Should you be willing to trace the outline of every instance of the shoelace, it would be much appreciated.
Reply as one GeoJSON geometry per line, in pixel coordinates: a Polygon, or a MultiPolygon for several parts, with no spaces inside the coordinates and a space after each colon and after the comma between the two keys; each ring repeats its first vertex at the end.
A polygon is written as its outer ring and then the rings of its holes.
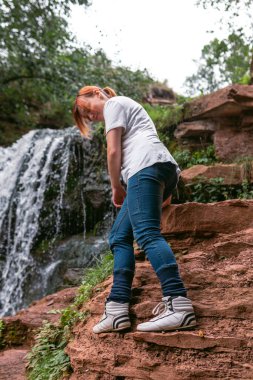
{"type": "Polygon", "coordinates": [[[171,312],[173,310],[172,307],[170,299],[169,301],[163,301],[161,302],[157,305],[156,306],[153,310],[153,312],[152,310],[153,315],[157,315],[162,314],[168,310],[168,308],[171,312]]]}

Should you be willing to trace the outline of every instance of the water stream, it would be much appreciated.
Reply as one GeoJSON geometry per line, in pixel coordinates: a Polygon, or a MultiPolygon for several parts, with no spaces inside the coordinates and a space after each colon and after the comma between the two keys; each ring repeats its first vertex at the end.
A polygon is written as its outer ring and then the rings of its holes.
{"type": "MultiPolygon", "coordinates": [[[[48,279],[59,262],[48,259],[43,265],[38,266],[35,259],[30,253],[39,228],[40,213],[43,206],[45,191],[51,185],[58,189],[54,204],[55,222],[55,239],[59,233],[61,221],[61,211],[66,181],[68,173],[71,142],[73,138],[77,133],[73,127],[62,130],[52,130],[48,129],[31,131],[10,147],[6,148],[0,148],[0,315],[11,315],[24,306],[25,292],[29,291],[28,282],[33,288],[33,292],[39,295],[44,294],[48,279]]],[[[85,216],[85,206],[83,202],[80,206],[85,216]]]]}

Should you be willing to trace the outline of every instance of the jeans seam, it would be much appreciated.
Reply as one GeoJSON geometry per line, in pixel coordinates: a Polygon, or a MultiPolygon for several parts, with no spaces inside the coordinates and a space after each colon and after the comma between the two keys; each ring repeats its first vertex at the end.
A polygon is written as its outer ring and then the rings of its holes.
{"type": "Polygon", "coordinates": [[[113,244],[115,240],[115,238],[120,226],[122,223],[122,222],[128,211],[127,207],[126,210],[122,217],[117,225],[117,226],[114,233],[113,234],[113,240],[110,245],[114,245],[113,244]]]}

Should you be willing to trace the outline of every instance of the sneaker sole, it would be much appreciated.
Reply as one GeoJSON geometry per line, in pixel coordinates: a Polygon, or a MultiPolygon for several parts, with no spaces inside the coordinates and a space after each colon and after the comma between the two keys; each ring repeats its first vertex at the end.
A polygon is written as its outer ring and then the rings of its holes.
{"type": "Polygon", "coordinates": [[[192,330],[196,328],[197,327],[197,323],[193,324],[195,325],[191,325],[179,327],[164,328],[159,330],[138,330],[137,328],[137,332],[155,332],[159,333],[168,331],[173,332],[171,331],[186,330],[192,330]]]}
{"type": "Polygon", "coordinates": [[[132,326],[130,325],[128,326],[126,326],[115,329],[111,329],[105,330],[98,332],[94,332],[93,330],[93,333],[98,334],[110,332],[117,332],[128,329],[132,326]]]}

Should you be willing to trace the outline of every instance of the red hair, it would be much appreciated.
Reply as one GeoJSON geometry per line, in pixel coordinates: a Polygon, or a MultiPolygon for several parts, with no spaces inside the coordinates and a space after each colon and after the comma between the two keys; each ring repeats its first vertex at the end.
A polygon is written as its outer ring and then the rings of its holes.
{"type": "Polygon", "coordinates": [[[88,116],[88,110],[84,107],[84,103],[82,100],[82,96],[86,97],[90,97],[94,96],[95,92],[99,91],[105,95],[109,98],[116,96],[116,94],[114,90],[109,87],[106,87],[102,89],[96,86],[85,86],[79,90],[78,94],[76,97],[73,108],[73,115],[76,125],[79,129],[82,135],[89,139],[90,135],[90,121],[91,121],[88,116]]]}

